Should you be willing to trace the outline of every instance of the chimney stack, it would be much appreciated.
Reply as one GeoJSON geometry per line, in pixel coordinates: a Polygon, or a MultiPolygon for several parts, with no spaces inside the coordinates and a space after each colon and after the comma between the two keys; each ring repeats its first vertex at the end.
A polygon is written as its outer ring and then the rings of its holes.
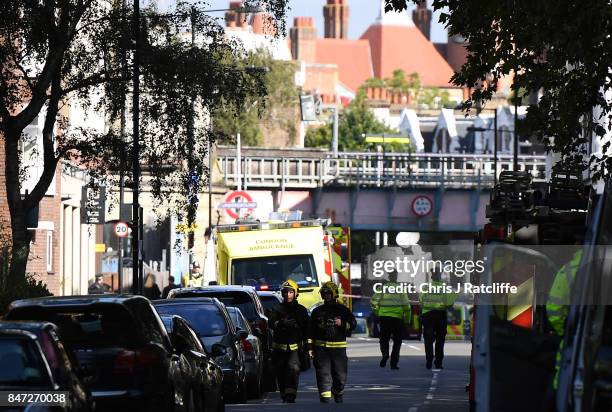
{"type": "MultiPolygon", "coordinates": [[[[238,12],[234,10],[228,10],[225,15],[226,26],[229,28],[238,28],[245,29],[248,27],[247,20],[247,14],[245,13],[238,12]]],[[[229,6],[230,9],[237,9],[243,7],[243,3],[242,0],[237,1],[230,1],[229,6]]]]}
{"type": "Polygon", "coordinates": [[[324,13],[325,38],[345,39],[348,37],[349,7],[345,0],[327,0],[327,4],[324,6],[323,15],[324,13]]]}
{"type": "Polygon", "coordinates": [[[316,40],[317,36],[316,29],[314,26],[312,17],[294,17],[294,25],[290,30],[291,50],[293,59],[298,60],[302,60],[308,63],[315,63],[316,48],[316,40]]]}

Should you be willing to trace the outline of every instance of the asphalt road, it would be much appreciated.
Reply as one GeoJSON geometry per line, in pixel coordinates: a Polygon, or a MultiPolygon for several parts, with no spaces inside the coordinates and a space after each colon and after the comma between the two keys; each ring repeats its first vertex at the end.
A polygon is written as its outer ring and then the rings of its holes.
{"type": "Polygon", "coordinates": [[[379,367],[380,355],[377,339],[363,338],[350,338],[349,343],[349,373],[343,404],[320,404],[313,369],[301,374],[296,404],[282,404],[278,393],[269,393],[259,400],[253,400],[243,405],[228,405],[226,410],[238,412],[256,410],[261,412],[282,411],[343,411],[357,412],[361,411],[374,412],[400,411],[411,412],[447,411],[469,411],[465,387],[469,379],[468,369],[471,344],[466,342],[448,341],[445,347],[444,369],[438,371],[425,369],[423,342],[404,341],[399,366],[401,370],[390,370],[389,365],[384,369],[379,367]]]}

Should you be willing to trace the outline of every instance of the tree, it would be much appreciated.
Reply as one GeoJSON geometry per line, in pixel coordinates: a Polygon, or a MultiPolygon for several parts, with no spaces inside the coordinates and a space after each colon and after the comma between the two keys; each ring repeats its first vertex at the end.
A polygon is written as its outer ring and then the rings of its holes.
{"type": "MultiPolygon", "coordinates": [[[[131,170],[130,161],[138,161],[149,174],[153,194],[157,199],[174,198],[185,208],[185,198],[194,187],[189,183],[192,171],[205,178],[208,171],[203,162],[208,141],[217,137],[206,125],[206,114],[222,102],[239,108],[252,96],[265,96],[266,88],[263,73],[251,70],[244,64],[234,65],[244,53],[236,42],[226,41],[222,27],[205,13],[200,2],[194,4],[178,3],[175,13],[161,14],[153,8],[142,9],[140,21],[144,24],[136,29],[128,17],[133,11],[122,9],[120,0],[14,0],[0,2],[0,125],[6,158],[6,190],[11,219],[12,245],[10,275],[14,282],[23,281],[29,250],[29,239],[25,217],[41,200],[53,179],[57,164],[64,158],[86,166],[94,178],[113,181],[122,154],[128,150],[117,125],[126,109],[126,96],[131,90],[130,75],[134,58],[131,42],[133,32],[139,36],[141,68],[141,150],[138,159],[128,159],[126,169],[131,170]],[[40,114],[44,115],[43,140],[44,171],[32,192],[22,197],[20,176],[23,164],[19,154],[23,130],[40,114]],[[62,107],[76,104],[104,114],[112,127],[106,132],[71,126],[62,112],[62,107]],[[188,18],[193,18],[194,27],[202,40],[192,44],[184,36],[188,18]],[[189,164],[194,170],[185,170],[179,166],[189,164]],[[198,110],[190,110],[192,103],[198,110]]],[[[284,33],[284,18],[287,0],[269,0],[257,3],[272,14],[279,33],[284,33]]]]}
{"type": "MultiPolygon", "coordinates": [[[[574,1],[570,0],[543,0],[532,2],[509,2],[433,0],[434,9],[443,10],[440,19],[448,28],[449,36],[459,35],[465,38],[468,52],[467,63],[451,78],[454,85],[472,87],[471,98],[463,103],[466,110],[492,98],[500,78],[514,73],[514,95],[522,99],[521,90],[542,93],[539,102],[530,104],[524,124],[524,131],[533,135],[563,156],[566,161],[580,160],[583,145],[587,140],[601,138],[612,125],[612,99],[604,97],[612,90],[610,70],[612,59],[612,9],[609,0],[574,1]],[[599,115],[593,119],[593,108],[599,108],[599,115]]],[[[612,159],[609,155],[610,142],[605,142],[600,156],[591,157],[590,166],[595,178],[601,177],[612,168],[612,159]]],[[[406,10],[408,0],[386,0],[386,10],[406,10]]]]}
{"type": "Polygon", "coordinates": [[[290,62],[274,60],[270,53],[264,50],[257,50],[246,57],[246,64],[252,67],[256,67],[265,69],[264,83],[267,91],[266,96],[256,101],[256,97],[247,100],[244,107],[238,110],[232,105],[220,105],[215,112],[213,122],[215,130],[223,135],[218,141],[225,144],[232,143],[237,133],[241,133],[241,143],[247,146],[260,146],[263,142],[264,132],[262,128],[262,124],[267,124],[274,128],[282,130],[290,136],[295,133],[295,113],[299,99],[299,91],[294,82],[296,67],[294,62],[290,62]]]}
{"type": "MultiPolygon", "coordinates": [[[[339,137],[338,142],[339,150],[349,151],[366,149],[368,145],[365,141],[364,136],[372,134],[381,134],[386,133],[393,134],[398,132],[392,129],[377,119],[367,106],[365,92],[361,89],[353,100],[340,116],[338,128],[339,137]]],[[[316,128],[310,129],[306,132],[305,145],[309,147],[323,147],[328,148],[331,146],[332,132],[331,125],[327,125],[316,128]]]]}

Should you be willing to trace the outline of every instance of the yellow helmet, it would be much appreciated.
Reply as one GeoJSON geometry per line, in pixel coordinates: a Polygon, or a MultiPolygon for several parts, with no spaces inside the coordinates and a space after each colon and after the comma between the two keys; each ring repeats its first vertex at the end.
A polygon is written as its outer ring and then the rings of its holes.
{"type": "Polygon", "coordinates": [[[284,282],[281,287],[281,291],[284,289],[292,289],[295,293],[296,298],[299,294],[299,287],[297,283],[293,280],[289,279],[284,282]]]}
{"type": "Polygon", "coordinates": [[[333,282],[331,281],[327,281],[321,286],[320,293],[324,293],[324,290],[328,290],[331,291],[333,299],[337,299],[339,296],[338,286],[333,282]]]}

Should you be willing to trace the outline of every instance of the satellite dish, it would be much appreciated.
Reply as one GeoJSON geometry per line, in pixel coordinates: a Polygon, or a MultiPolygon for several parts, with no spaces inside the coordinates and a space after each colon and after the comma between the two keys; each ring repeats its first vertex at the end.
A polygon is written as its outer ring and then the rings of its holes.
{"type": "Polygon", "coordinates": [[[401,232],[397,234],[396,238],[396,242],[398,246],[405,247],[411,246],[417,244],[420,238],[420,233],[418,232],[401,232]]]}

